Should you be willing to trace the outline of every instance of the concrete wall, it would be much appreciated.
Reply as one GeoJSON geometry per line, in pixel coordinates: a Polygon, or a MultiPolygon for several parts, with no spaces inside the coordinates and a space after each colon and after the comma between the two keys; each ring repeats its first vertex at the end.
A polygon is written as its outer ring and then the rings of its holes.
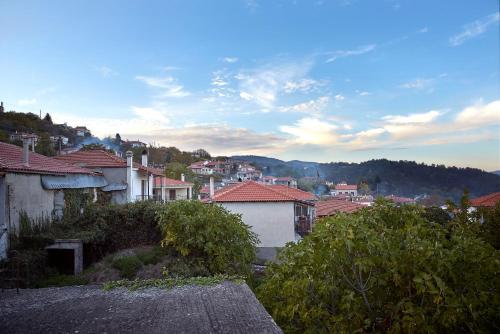
{"type": "Polygon", "coordinates": [[[35,219],[44,216],[50,217],[54,208],[54,191],[43,189],[40,175],[21,174],[7,173],[5,179],[6,185],[8,186],[7,193],[6,218],[10,231],[19,231],[19,213],[24,210],[30,218],[35,219]]]}
{"type": "Polygon", "coordinates": [[[8,232],[7,234],[8,229],[6,213],[6,186],[5,177],[0,176],[0,260],[7,259],[8,239],[8,232]]]}
{"type": "Polygon", "coordinates": [[[260,240],[258,247],[282,247],[288,242],[295,241],[294,222],[294,202],[261,202],[257,203],[247,202],[226,202],[220,204],[233,213],[240,213],[245,224],[250,225],[252,229],[258,236],[260,240]]]}
{"type": "MultiPolygon", "coordinates": [[[[143,195],[141,192],[141,181],[143,180],[147,181],[148,177],[145,172],[142,172],[138,170],[134,169],[132,171],[132,201],[135,201],[139,198],[137,197],[143,195]]],[[[149,195],[152,196],[153,194],[153,177],[151,174],[149,177],[149,195]]],[[[145,187],[144,195],[147,195],[148,193],[147,189],[145,187]]]]}

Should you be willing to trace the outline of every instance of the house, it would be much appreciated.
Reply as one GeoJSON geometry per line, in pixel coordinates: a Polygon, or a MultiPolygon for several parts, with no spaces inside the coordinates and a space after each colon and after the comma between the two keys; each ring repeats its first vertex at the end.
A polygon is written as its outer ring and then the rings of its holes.
{"type": "Polygon", "coordinates": [[[127,145],[133,148],[146,148],[147,146],[147,144],[138,140],[136,141],[127,141],[129,140],[125,141],[125,145],[127,145]]]}
{"type": "Polygon", "coordinates": [[[334,215],[338,213],[352,213],[360,210],[367,206],[348,200],[343,200],[335,198],[332,199],[324,200],[316,202],[316,215],[318,218],[321,217],[330,216],[334,215]]]}
{"type": "Polygon", "coordinates": [[[68,137],[67,137],[60,135],[55,135],[57,136],[52,136],[51,135],[50,140],[55,144],[61,143],[63,145],[67,145],[69,141],[68,137]]]}
{"type": "Polygon", "coordinates": [[[311,231],[315,217],[315,210],[314,203],[317,199],[315,195],[304,191],[279,185],[266,185],[252,181],[244,181],[213,192],[213,182],[211,182],[211,198],[206,202],[219,204],[231,212],[242,215],[243,222],[251,227],[252,231],[256,233],[260,241],[257,251],[259,259],[275,259],[277,248],[284,247],[287,242],[295,242],[311,231]]]}
{"type": "Polygon", "coordinates": [[[31,147],[32,152],[35,152],[35,147],[37,144],[39,140],[39,136],[33,133],[29,133],[19,132],[16,131],[15,133],[11,133],[9,136],[9,140],[12,142],[19,141],[28,140],[28,142],[31,147]]]}
{"type": "Polygon", "coordinates": [[[274,179],[274,184],[279,185],[283,185],[288,186],[293,188],[297,188],[297,180],[291,177],[278,177],[274,179]]]}
{"type": "Polygon", "coordinates": [[[23,148],[13,145],[0,142],[0,259],[5,258],[8,247],[8,235],[19,232],[19,217],[22,212],[32,219],[42,219],[62,216],[64,205],[64,189],[82,189],[96,196],[96,188],[106,187],[107,183],[103,176],[88,169],[73,165],[29,151],[29,139],[24,139],[23,148]]]}
{"type": "Polygon", "coordinates": [[[202,175],[211,175],[216,174],[229,175],[231,171],[231,163],[223,161],[210,161],[201,161],[193,163],[189,167],[195,174],[202,175]]]}
{"type": "Polygon", "coordinates": [[[403,197],[393,195],[392,195],[385,196],[385,200],[386,199],[393,202],[398,205],[409,204],[416,204],[416,202],[415,200],[411,198],[403,197]]]}
{"type": "Polygon", "coordinates": [[[188,200],[193,198],[192,191],[193,183],[186,182],[184,178],[184,174],[181,175],[181,180],[172,179],[162,175],[162,171],[159,169],[154,177],[153,186],[153,200],[161,202],[166,202],[176,200],[188,200]]]}
{"type": "Polygon", "coordinates": [[[163,174],[156,169],[148,167],[148,162],[147,151],[143,151],[141,164],[133,162],[133,152],[127,151],[125,160],[108,152],[101,150],[81,150],[76,152],[58,156],[54,158],[73,165],[87,168],[103,174],[108,183],[108,185],[100,190],[111,194],[111,203],[121,204],[140,200],[153,199],[153,194],[154,176],[162,176],[163,174]]]}
{"type": "Polygon", "coordinates": [[[336,185],[335,187],[336,188],[331,190],[331,195],[334,196],[345,195],[349,196],[354,197],[358,195],[358,189],[357,185],[350,185],[344,182],[336,185]]]}
{"type": "Polygon", "coordinates": [[[242,163],[238,165],[236,174],[236,178],[243,181],[248,180],[252,180],[256,181],[262,179],[262,172],[255,167],[247,163],[242,163]]]}
{"type": "Polygon", "coordinates": [[[81,137],[89,136],[90,134],[90,130],[89,130],[84,126],[78,126],[74,128],[74,129],[76,136],[81,137]]]}
{"type": "Polygon", "coordinates": [[[474,209],[483,208],[490,208],[495,207],[496,204],[500,202],[500,192],[496,192],[487,195],[476,198],[470,200],[470,204],[474,209]]]}

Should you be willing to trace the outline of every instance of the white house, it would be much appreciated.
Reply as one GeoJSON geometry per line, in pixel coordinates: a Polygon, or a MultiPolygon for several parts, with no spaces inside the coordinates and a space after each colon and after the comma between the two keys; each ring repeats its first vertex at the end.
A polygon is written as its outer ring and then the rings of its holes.
{"type": "Polygon", "coordinates": [[[153,194],[154,176],[159,174],[158,170],[153,168],[148,167],[147,151],[143,152],[141,164],[133,162],[133,157],[130,151],[126,153],[126,160],[103,150],[81,150],[76,152],[56,157],[56,159],[75,165],[81,166],[103,174],[108,183],[107,187],[102,187],[102,191],[111,192],[111,199],[112,203],[121,204],[140,200],[153,199],[153,194]]]}
{"type": "Polygon", "coordinates": [[[331,195],[333,196],[346,195],[344,196],[356,197],[358,194],[358,186],[356,185],[350,185],[346,183],[340,183],[335,186],[335,187],[336,188],[331,190],[331,195]]]}
{"type": "Polygon", "coordinates": [[[260,242],[257,250],[259,259],[274,259],[276,255],[276,249],[284,246],[288,242],[294,242],[300,240],[303,236],[311,231],[315,216],[314,201],[318,200],[314,194],[288,187],[276,185],[266,185],[252,181],[246,181],[215,191],[211,190],[212,195],[207,202],[220,204],[231,212],[241,214],[243,221],[258,235],[260,242]]]}
{"type": "Polygon", "coordinates": [[[184,178],[184,174],[181,175],[181,180],[179,180],[168,178],[163,175],[161,175],[162,171],[158,169],[156,175],[154,176],[153,189],[153,197],[155,201],[163,202],[174,201],[172,200],[191,199],[193,198],[192,191],[193,183],[186,182],[184,178]]]}
{"type": "Polygon", "coordinates": [[[30,219],[50,218],[61,216],[64,208],[64,190],[78,188],[95,194],[95,189],[105,187],[107,183],[103,176],[87,169],[72,165],[29,151],[28,140],[25,140],[23,148],[13,145],[0,142],[0,260],[6,257],[6,252],[8,248],[8,235],[17,233],[19,229],[19,219],[21,212],[25,212],[30,219]]]}

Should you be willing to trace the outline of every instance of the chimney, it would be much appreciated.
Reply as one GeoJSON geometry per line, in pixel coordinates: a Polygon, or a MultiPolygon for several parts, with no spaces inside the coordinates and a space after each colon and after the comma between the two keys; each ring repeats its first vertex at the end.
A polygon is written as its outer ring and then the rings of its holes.
{"type": "Polygon", "coordinates": [[[185,181],[185,176],[182,172],[181,175],[181,181],[185,182],[183,181],[185,181]]]}
{"type": "Polygon", "coordinates": [[[210,177],[210,182],[209,186],[210,192],[210,198],[213,198],[215,190],[214,189],[214,178],[212,177],[210,177]]]}
{"type": "Polygon", "coordinates": [[[141,160],[142,166],[147,167],[148,165],[148,154],[147,150],[143,150],[142,155],[142,162],[141,160]]]}
{"type": "Polygon", "coordinates": [[[29,149],[30,139],[28,138],[23,138],[23,165],[25,166],[29,166],[29,149]]]}
{"type": "Polygon", "coordinates": [[[132,185],[133,187],[132,180],[132,176],[133,156],[133,152],[129,151],[126,152],[127,169],[126,173],[127,189],[127,202],[131,202],[132,200],[132,185]]]}

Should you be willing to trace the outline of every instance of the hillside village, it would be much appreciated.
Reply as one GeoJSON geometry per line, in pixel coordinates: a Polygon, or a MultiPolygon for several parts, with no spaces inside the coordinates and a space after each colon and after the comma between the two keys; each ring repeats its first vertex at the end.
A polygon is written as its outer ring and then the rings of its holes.
{"type": "MultiPolygon", "coordinates": [[[[105,273],[111,271],[116,278],[133,278],[146,268],[163,265],[170,256],[153,249],[154,262],[138,261],[130,275],[120,269],[120,257],[114,258],[112,269],[100,269],[102,254],[108,254],[128,248],[130,258],[139,258],[140,251],[135,248],[160,242],[158,227],[146,218],[147,210],[183,210],[184,203],[193,203],[202,207],[187,210],[192,213],[214,205],[224,211],[218,214],[235,214],[256,238],[250,244],[255,257],[252,261],[252,277],[260,277],[268,264],[277,260],[282,249],[288,249],[292,243],[298,245],[329,219],[335,219],[379,209],[381,203],[390,203],[395,210],[419,206],[429,214],[445,222],[458,218],[462,209],[468,215],[480,215],[480,221],[488,221],[488,210],[498,210],[500,203],[500,191],[471,199],[467,207],[461,208],[462,203],[454,204],[431,194],[423,194],[412,197],[384,193],[378,189],[378,183],[371,184],[362,178],[357,182],[349,183],[342,179],[325,179],[315,166],[313,176],[272,175],[272,168],[249,160],[244,157],[213,157],[203,149],[185,153],[174,147],[154,147],[138,140],[123,140],[119,134],[100,140],[84,126],[71,127],[66,124],[53,124],[49,114],[41,115],[6,112],[2,102],[0,112],[0,260],[2,264],[3,287],[32,287],[40,284],[51,277],[69,277],[90,283],[111,284],[105,273]],[[103,243],[84,236],[93,231],[97,220],[111,225],[110,217],[91,218],[105,213],[106,208],[138,212],[139,216],[130,216],[125,220],[131,222],[135,231],[145,230],[126,244],[109,247],[109,240],[103,243]],[[27,250],[39,252],[44,264],[37,271],[30,268],[41,260],[21,260],[27,250]],[[49,266],[64,276],[50,276],[44,266],[49,266]],[[86,220],[86,227],[77,225],[86,220]],[[98,256],[92,248],[101,250],[98,256]]],[[[279,332],[273,323],[269,323],[264,312],[259,318],[265,325],[279,332]]],[[[157,279],[157,274],[146,273],[146,279],[157,279]]],[[[272,304],[265,295],[262,299],[267,307],[272,304]]],[[[184,246],[174,255],[182,257],[184,246]]],[[[70,282],[57,284],[74,284],[73,279],[63,278],[70,282]]],[[[191,275],[199,275],[198,269],[192,269],[191,275]]],[[[125,235],[131,233],[124,230],[117,235],[125,235]]],[[[171,269],[177,278],[175,266],[171,269]]]]}

